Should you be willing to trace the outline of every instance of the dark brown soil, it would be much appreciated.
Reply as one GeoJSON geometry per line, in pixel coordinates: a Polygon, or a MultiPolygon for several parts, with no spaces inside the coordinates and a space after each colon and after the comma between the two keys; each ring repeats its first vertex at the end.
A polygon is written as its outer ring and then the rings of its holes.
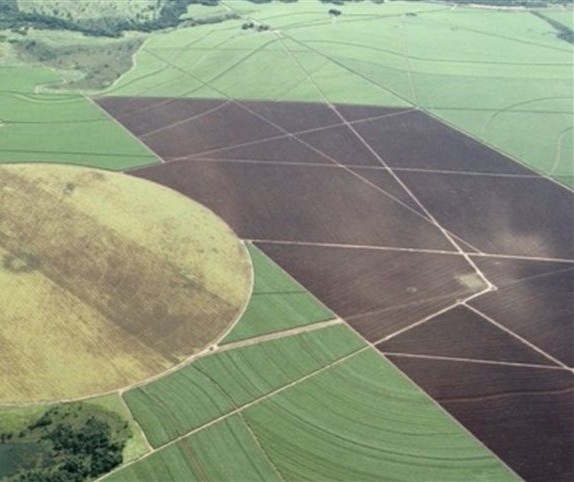
{"type": "Polygon", "coordinates": [[[159,128],[164,128],[172,124],[193,118],[222,105],[226,101],[222,99],[216,100],[195,100],[164,98],[151,98],[109,97],[96,100],[101,107],[125,125],[133,133],[138,136],[145,134],[159,128]]]}
{"type": "Polygon", "coordinates": [[[199,117],[193,117],[189,121],[178,124],[147,136],[143,139],[148,146],[163,158],[184,157],[238,144],[251,142],[283,134],[282,131],[261,120],[235,104],[229,103],[216,110],[212,110],[199,117]]]}
{"type": "Polygon", "coordinates": [[[390,195],[396,198],[421,214],[427,216],[420,207],[391,174],[388,170],[382,169],[358,168],[353,168],[353,171],[374,184],[378,186],[390,195]]]}
{"type": "Polygon", "coordinates": [[[533,260],[523,259],[516,259],[496,258],[484,256],[473,256],[473,260],[486,275],[490,281],[494,283],[499,288],[513,284],[517,282],[526,282],[534,278],[542,277],[561,272],[574,270],[574,260],[570,263],[533,260]]]}
{"type": "Polygon", "coordinates": [[[356,125],[357,130],[364,138],[391,167],[446,170],[522,174],[534,174],[510,159],[467,136],[451,128],[420,111],[413,111],[406,113],[356,125]]]}
{"type": "Polygon", "coordinates": [[[377,158],[357,137],[347,126],[339,126],[331,128],[298,135],[298,138],[308,143],[334,160],[338,163],[353,166],[361,165],[372,166],[383,166],[377,158]]]}
{"type": "Polygon", "coordinates": [[[247,145],[220,149],[209,154],[208,158],[235,160],[253,160],[265,162],[298,163],[305,163],[328,164],[337,165],[332,160],[302,143],[293,137],[281,137],[281,138],[252,143],[247,145]]]}
{"type": "Polygon", "coordinates": [[[401,172],[400,176],[417,197],[445,228],[460,236],[484,252],[527,256],[574,259],[574,194],[543,178],[511,178],[501,177],[401,172]]]}
{"type": "Polygon", "coordinates": [[[574,423],[574,379],[568,371],[410,358],[390,355],[391,361],[407,374],[522,477],[529,482],[568,482],[574,479],[574,439],[571,434],[574,423]]]}
{"type": "Polygon", "coordinates": [[[368,339],[374,342],[415,322],[480,290],[483,286],[464,259],[458,256],[408,252],[394,252],[359,249],[267,244],[262,243],[257,245],[275,261],[298,280],[336,313],[343,317],[368,339]],[[476,283],[471,289],[464,281],[476,283]]]}
{"type": "Polygon", "coordinates": [[[324,104],[314,103],[290,102],[273,102],[241,101],[242,105],[262,116],[291,133],[341,123],[341,120],[331,108],[324,104]]]}
{"type": "Polygon", "coordinates": [[[458,306],[408,331],[378,345],[380,351],[401,353],[477,359],[557,366],[555,363],[469,309],[463,306],[458,306]]]}
{"type": "Polygon", "coordinates": [[[547,352],[569,366],[574,366],[574,359],[572,323],[574,319],[574,265],[573,269],[560,271],[553,274],[528,278],[501,286],[496,292],[487,294],[471,302],[471,304],[485,314],[547,352]]]}
{"type": "MultiPolygon", "coordinates": [[[[137,170],[133,174],[165,184],[207,205],[225,219],[244,239],[355,245],[344,247],[257,243],[263,250],[369,340],[377,342],[468,297],[484,287],[466,260],[457,254],[359,249],[357,245],[435,250],[453,252],[453,247],[407,192],[382,166],[389,165],[443,227],[465,241],[458,240],[465,251],[574,261],[574,196],[567,190],[420,111],[362,106],[335,106],[384,162],[364,145],[329,107],[313,104],[258,102],[241,102],[242,106],[229,104],[206,115],[174,126],[168,126],[218,105],[211,101],[177,100],[159,105],[157,100],[101,99],[99,103],[137,134],[168,127],[141,139],[171,163],[137,170]],[[352,167],[352,172],[336,166],[338,162],[352,167]]],[[[572,479],[572,377],[567,371],[401,357],[392,360],[527,480],[559,482],[572,479]]],[[[499,290],[477,298],[471,305],[564,363],[574,363],[571,322],[574,318],[574,270],[568,271],[570,263],[510,260],[475,255],[474,260],[499,290]]],[[[458,307],[380,344],[382,350],[432,355],[552,365],[546,357],[467,308],[458,307]]]]}
{"type": "Polygon", "coordinates": [[[180,161],[133,171],[135,175],[161,183],[185,194],[209,207],[227,221],[242,238],[252,239],[340,243],[453,250],[452,246],[434,225],[378,191],[344,169],[325,167],[191,161],[180,161]]]}

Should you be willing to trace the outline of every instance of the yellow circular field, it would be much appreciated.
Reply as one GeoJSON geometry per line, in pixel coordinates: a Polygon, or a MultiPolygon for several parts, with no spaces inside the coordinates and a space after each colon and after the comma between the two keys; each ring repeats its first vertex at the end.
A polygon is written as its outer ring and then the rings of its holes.
{"type": "Polygon", "coordinates": [[[121,388],[161,373],[218,340],[242,312],[250,294],[252,274],[248,251],[227,225],[205,207],[162,186],[122,174],[77,167],[44,165],[0,165],[0,366],[0,403],[78,398],[121,388]]]}

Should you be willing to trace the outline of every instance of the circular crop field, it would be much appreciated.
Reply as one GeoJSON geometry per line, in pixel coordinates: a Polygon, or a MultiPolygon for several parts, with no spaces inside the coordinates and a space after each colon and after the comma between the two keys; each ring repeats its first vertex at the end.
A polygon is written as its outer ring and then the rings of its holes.
{"type": "Polygon", "coordinates": [[[0,403],[78,398],[121,388],[161,373],[215,342],[225,333],[241,313],[250,295],[252,276],[249,256],[243,244],[223,221],[202,205],[157,184],[122,174],[77,167],[45,165],[0,165],[0,361],[2,368],[0,383],[0,403]]]}

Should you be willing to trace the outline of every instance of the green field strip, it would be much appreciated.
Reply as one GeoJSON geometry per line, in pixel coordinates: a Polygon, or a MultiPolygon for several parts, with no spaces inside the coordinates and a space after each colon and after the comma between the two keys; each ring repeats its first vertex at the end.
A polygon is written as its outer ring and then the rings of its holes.
{"type": "Polygon", "coordinates": [[[335,318],[334,314],[320,303],[308,292],[255,246],[249,243],[248,248],[251,255],[254,268],[254,287],[253,294],[243,315],[231,332],[226,336],[222,343],[224,344],[303,326],[335,318]]]}
{"type": "Polygon", "coordinates": [[[373,350],[367,350],[245,410],[242,414],[273,463],[287,480],[390,480],[411,481],[415,480],[452,481],[503,481],[518,480],[502,463],[431,401],[427,396],[373,350]]]}
{"type": "Polygon", "coordinates": [[[364,347],[363,341],[346,327],[341,325],[214,354],[200,359],[174,373],[141,387],[125,392],[124,398],[133,414],[142,427],[152,445],[158,447],[233,410],[296,380],[364,347]]]}
{"type": "Polygon", "coordinates": [[[259,294],[289,292],[301,293],[306,290],[292,278],[286,272],[254,245],[250,243],[247,245],[252,261],[255,275],[254,281],[253,294],[259,294]]]}
{"type": "Polygon", "coordinates": [[[116,170],[122,170],[157,163],[156,157],[87,98],[69,93],[55,94],[46,94],[34,92],[37,85],[58,79],[52,74],[36,68],[21,67],[5,69],[10,73],[7,80],[3,75],[0,84],[0,162],[36,162],[67,163],[116,170]]]}
{"type": "Polygon", "coordinates": [[[261,481],[280,481],[281,479],[253,438],[248,428],[239,415],[235,415],[165,448],[160,450],[143,460],[118,471],[105,478],[109,482],[144,482],[151,481],[174,482],[212,480],[261,481]]]}
{"type": "Polygon", "coordinates": [[[316,301],[309,293],[302,293],[266,294],[252,296],[246,311],[236,326],[224,340],[223,344],[247,339],[269,333],[282,331],[334,318],[333,314],[316,301]]]}

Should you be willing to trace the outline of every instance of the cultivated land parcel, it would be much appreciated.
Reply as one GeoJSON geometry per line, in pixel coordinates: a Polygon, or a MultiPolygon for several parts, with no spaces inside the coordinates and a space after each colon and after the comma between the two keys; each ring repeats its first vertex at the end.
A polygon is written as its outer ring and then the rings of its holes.
{"type": "MultiPolygon", "coordinates": [[[[417,2],[350,2],[338,7],[312,0],[263,4],[231,0],[214,7],[191,5],[184,18],[226,20],[125,37],[142,43],[132,62],[106,67],[110,52],[94,60],[83,85],[72,64],[110,41],[55,31],[28,30],[28,39],[44,46],[76,45],[65,62],[19,57],[13,47],[22,33],[7,31],[0,45],[0,162],[19,165],[0,167],[0,248],[5,260],[0,275],[25,298],[26,323],[4,289],[0,322],[0,344],[11,350],[34,338],[37,355],[62,342],[70,358],[49,356],[30,367],[10,356],[2,360],[5,406],[0,411],[0,433],[13,433],[17,441],[0,439],[0,478],[14,476],[9,454],[18,447],[18,434],[39,419],[48,406],[39,402],[113,393],[85,400],[93,411],[124,419],[132,434],[124,450],[124,465],[102,480],[118,481],[185,480],[490,480],[569,481],[572,476],[572,317],[574,313],[574,195],[572,48],[547,22],[525,10],[496,10],[417,2]],[[90,388],[54,383],[31,373],[62,374],[62,363],[90,376],[90,388]],[[221,312],[201,320],[192,316],[204,278],[222,281],[204,292],[204,303],[216,298],[221,312]],[[121,357],[145,349],[148,367],[135,373],[121,357]],[[206,210],[185,197],[211,208],[244,242],[240,244],[217,217],[190,222],[206,210]],[[111,320],[129,336],[101,338],[101,322],[111,320]],[[82,91],[77,87],[112,78],[126,71],[108,87],[82,91]],[[73,176],[75,172],[107,180],[99,189],[73,176]],[[224,269],[220,259],[234,250],[234,268],[224,269]],[[51,166],[65,163],[123,172],[51,166]],[[36,277],[57,286],[47,295],[36,277]],[[77,361],[72,356],[79,346],[90,346],[77,361]],[[163,339],[162,327],[181,326],[163,339]],[[249,24],[269,26],[265,31],[242,27],[249,24]],[[65,346],[70,333],[82,342],[65,346]],[[92,77],[97,64],[106,75],[92,77]],[[109,258],[97,253],[114,247],[109,258]]],[[[154,14],[150,1],[105,5],[105,11],[123,18],[154,14]]],[[[79,5],[69,15],[90,23],[95,8],[79,5]]],[[[556,8],[543,14],[566,24],[572,12],[556,8]]],[[[23,2],[25,9],[56,8],[39,1],[23,2]]]]}

